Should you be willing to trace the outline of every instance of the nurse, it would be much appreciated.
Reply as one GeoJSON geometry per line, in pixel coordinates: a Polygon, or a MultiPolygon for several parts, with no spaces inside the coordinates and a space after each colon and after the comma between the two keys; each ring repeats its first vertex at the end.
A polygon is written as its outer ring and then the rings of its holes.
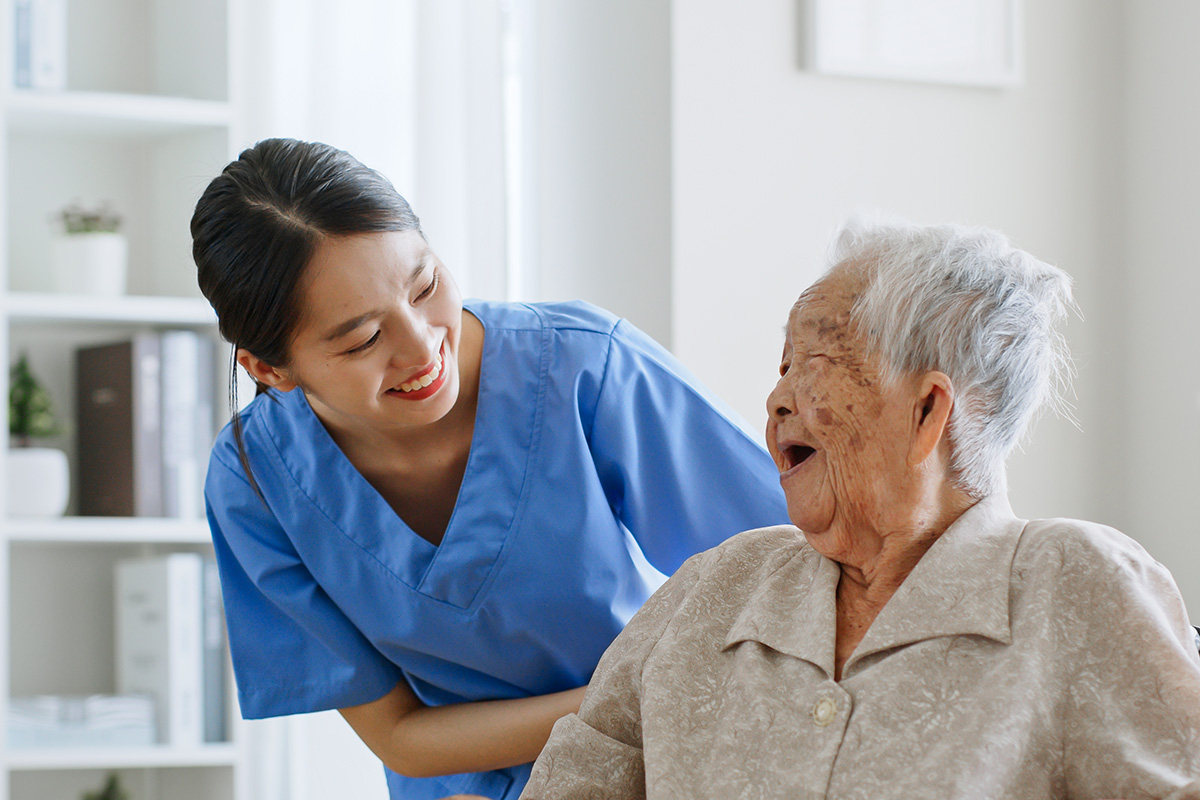
{"type": "Polygon", "coordinates": [[[657,569],[669,575],[688,557],[739,531],[788,521],[774,463],[734,417],[659,346],[626,322],[585,303],[527,304],[463,301],[449,271],[429,246],[410,207],[386,179],[337,148],[274,138],[248,149],[207,186],[190,223],[199,282],[239,363],[259,384],[259,394],[219,435],[209,463],[205,503],[219,565],[241,713],[252,719],[336,708],[384,763],[391,797],[418,800],[460,793],[515,799],[556,718],[574,712],[600,655],[655,586],[637,566],[631,540],[657,569]]]}

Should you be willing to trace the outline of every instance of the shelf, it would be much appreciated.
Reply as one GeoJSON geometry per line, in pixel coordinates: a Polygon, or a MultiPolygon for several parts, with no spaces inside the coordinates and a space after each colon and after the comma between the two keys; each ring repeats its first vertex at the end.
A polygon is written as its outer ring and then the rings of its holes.
{"type": "Polygon", "coordinates": [[[31,322],[101,322],[207,326],[216,323],[215,313],[206,300],[195,298],[144,296],[103,297],[46,293],[10,293],[0,301],[0,307],[10,319],[31,322]]]}
{"type": "Polygon", "coordinates": [[[45,91],[13,89],[7,95],[5,102],[10,127],[15,130],[70,134],[79,136],[140,134],[153,136],[229,126],[233,113],[228,103],[161,96],[91,92],[45,91]]]}
{"type": "Polygon", "coordinates": [[[10,749],[6,757],[8,769],[29,771],[44,770],[196,767],[211,766],[233,766],[240,758],[235,744],[214,744],[187,749],[158,746],[132,748],[118,747],[77,749],[79,748],[10,749]]]}
{"type": "MultiPolygon", "coordinates": [[[[14,87],[13,62],[1,69],[0,94],[0,333],[6,358],[28,355],[63,427],[50,443],[77,460],[81,441],[76,354],[80,349],[178,329],[194,332],[208,345],[218,339],[217,316],[198,290],[188,225],[203,187],[236,155],[243,104],[234,102],[245,41],[241,26],[249,20],[243,0],[117,0],[101,3],[54,0],[66,49],[67,82],[61,90],[14,87]],[[107,202],[120,211],[129,245],[127,294],[118,297],[53,291],[58,284],[82,291],[81,284],[59,284],[51,273],[57,214],[70,202],[88,206],[107,202]]],[[[211,559],[214,547],[205,518],[67,516],[52,518],[17,517],[0,481],[0,719],[16,697],[110,693],[117,689],[118,622],[116,564],[131,559],[189,553],[211,559]]],[[[0,800],[76,799],[96,785],[98,774],[120,769],[133,797],[184,800],[251,800],[255,765],[240,725],[225,648],[226,685],[219,696],[232,742],[123,746],[118,738],[59,740],[56,748],[52,739],[9,739],[0,727],[0,800]]],[[[183,375],[169,386],[201,407],[221,405],[230,369],[227,348],[215,349],[212,369],[183,375]]],[[[0,51],[11,56],[14,2],[0,0],[0,51]]],[[[194,413],[197,429],[208,431],[209,414],[194,413]]],[[[163,646],[180,656],[187,649],[176,639],[163,646]]],[[[0,374],[0,395],[9,387],[8,368],[0,374]]],[[[208,455],[200,452],[199,470],[202,476],[208,455]]],[[[19,469],[8,456],[3,471],[19,469]]]]}
{"type": "Polygon", "coordinates": [[[189,520],[142,517],[63,517],[56,519],[8,519],[3,522],[4,536],[11,542],[38,543],[77,543],[116,544],[127,543],[208,544],[212,540],[206,521],[202,519],[189,520]]]}

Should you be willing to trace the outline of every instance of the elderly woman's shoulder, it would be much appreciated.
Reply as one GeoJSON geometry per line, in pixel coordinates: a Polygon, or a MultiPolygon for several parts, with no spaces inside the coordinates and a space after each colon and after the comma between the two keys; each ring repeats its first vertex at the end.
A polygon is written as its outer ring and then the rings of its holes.
{"type": "MultiPolygon", "coordinates": [[[[688,636],[701,638],[722,637],[739,610],[767,583],[783,574],[798,577],[813,569],[821,560],[798,529],[790,524],[750,530],[736,534],[718,545],[689,558],[650,599],[634,618],[646,624],[662,624],[669,618],[687,620],[688,636]]],[[[629,630],[639,627],[631,623],[629,630]]]]}
{"type": "Polygon", "coordinates": [[[1144,572],[1166,573],[1166,569],[1160,564],[1133,538],[1114,528],[1100,523],[1068,518],[1051,518],[1028,521],[1021,533],[1014,559],[1014,568],[1020,572],[1031,570],[1039,572],[1070,573],[1090,573],[1129,570],[1144,572]]]}
{"type": "Polygon", "coordinates": [[[819,558],[799,529],[791,525],[778,525],[740,532],[720,544],[689,559],[687,566],[697,580],[725,580],[738,575],[750,576],[765,572],[771,573],[780,565],[798,556],[805,558],[819,558]]]}
{"type": "Polygon", "coordinates": [[[1181,594],[1172,574],[1131,537],[1107,525],[1072,519],[1045,519],[1028,522],[1021,533],[1012,566],[1009,598],[1014,640],[1032,635],[1065,654],[1076,652],[1085,660],[1105,657],[1123,647],[1146,651],[1155,642],[1168,642],[1175,653],[1187,653],[1194,660],[1194,635],[1181,594]]]}

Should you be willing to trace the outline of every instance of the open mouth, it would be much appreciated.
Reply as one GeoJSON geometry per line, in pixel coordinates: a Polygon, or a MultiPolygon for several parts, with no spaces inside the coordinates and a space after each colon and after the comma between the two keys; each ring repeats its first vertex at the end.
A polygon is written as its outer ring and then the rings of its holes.
{"type": "Polygon", "coordinates": [[[390,394],[415,398],[433,393],[439,388],[445,377],[445,355],[443,342],[435,362],[424,372],[413,377],[388,391],[390,394]]]}
{"type": "Polygon", "coordinates": [[[815,449],[811,447],[802,445],[793,445],[784,447],[781,451],[785,462],[786,471],[800,465],[806,461],[815,453],[815,449]]]}
{"type": "Polygon", "coordinates": [[[426,387],[438,379],[444,366],[444,359],[439,351],[439,356],[436,362],[431,369],[407,382],[402,383],[399,388],[402,393],[410,393],[426,387]]]}

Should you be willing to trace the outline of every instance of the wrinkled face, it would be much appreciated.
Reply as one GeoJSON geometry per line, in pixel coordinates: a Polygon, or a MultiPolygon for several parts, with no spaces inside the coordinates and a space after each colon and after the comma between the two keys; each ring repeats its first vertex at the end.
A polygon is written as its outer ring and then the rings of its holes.
{"type": "Polygon", "coordinates": [[[768,397],[767,445],[777,463],[792,522],[809,535],[839,536],[886,524],[889,508],[905,479],[909,436],[909,408],[899,390],[882,390],[876,365],[865,357],[860,339],[850,321],[854,282],[836,273],[807,290],[792,308],[787,327],[779,381],[768,397]]]}
{"type": "Polygon", "coordinates": [[[462,314],[461,297],[452,277],[416,230],[329,237],[318,248],[305,272],[302,299],[303,316],[292,341],[287,376],[303,388],[315,412],[327,425],[344,430],[370,430],[429,424],[442,418],[453,408],[459,393],[458,361],[462,314]]]}

